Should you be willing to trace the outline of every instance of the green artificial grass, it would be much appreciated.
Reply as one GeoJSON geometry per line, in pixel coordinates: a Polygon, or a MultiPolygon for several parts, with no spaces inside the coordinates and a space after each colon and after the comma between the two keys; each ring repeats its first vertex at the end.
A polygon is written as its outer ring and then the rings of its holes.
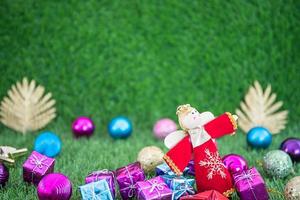
{"type": "MultiPolygon", "coordinates": [[[[245,135],[239,131],[236,136],[219,139],[220,154],[235,153],[243,155],[249,162],[249,166],[256,166],[265,178],[268,187],[281,193],[288,179],[299,174],[299,164],[295,166],[296,174],[284,179],[274,179],[267,177],[258,163],[267,151],[278,148],[279,144],[287,137],[299,135],[300,98],[299,94],[300,68],[299,48],[300,24],[300,3],[296,1],[271,0],[267,1],[146,1],[47,1],[15,1],[1,0],[0,5],[0,97],[3,98],[12,84],[26,76],[45,86],[53,95],[57,102],[58,117],[44,129],[56,132],[63,140],[63,149],[56,162],[55,171],[68,175],[73,183],[73,199],[80,199],[78,186],[84,184],[84,177],[91,171],[104,168],[115,169],[134,161],[140,149],[148,145],[155,145],[165,149],[162,142],[154,139],[151,132],[153,124],[158,118],[169,117],[176,120],[175,110],[178,104],[190,103],[201,111],[210,110],[216,115],[228,111],[233,112],[251,84],[257,79],[265,87],[269,83],[278,95],[278,99],[284,101],[284,108],[290,111],[288,128],[279,135],[274,137],[271,147],[265,150],[253,150],[246,146],[245,135]],[[115,141],[108,136],[106,126],[110,119],[118,115],[126,115],[134,122],[134,134],[126,140],[115,141]],[[80,115],[86,115],[92,117],[97,127],[94,138],[74,140],[70,130],[72,120],[80,115]]],[[[36,199],[35,187],[23,183],[21,166],[25,158],[21,158],[15,168],[10,169],[11,177],[7,186],[0,190],[0,199],[36,199]]],[[[23,136],[0,125],[0,145],[33,148],[33,142],[39,131],[23,136]]],[[[270,194],[273,200],[282,199],[282,195],[270,194]]]]}

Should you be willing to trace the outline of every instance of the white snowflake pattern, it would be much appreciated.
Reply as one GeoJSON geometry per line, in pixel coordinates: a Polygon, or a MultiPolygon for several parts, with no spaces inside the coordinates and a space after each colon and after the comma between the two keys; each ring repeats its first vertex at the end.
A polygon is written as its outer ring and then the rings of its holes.
{"type": "Polygon", "coordinates": [[[214,175],[215,175],[219,174],[222,178],[226,178],[226,175],[224,171],[223,170],[225,166],[222,162],[218,152],[213,153],[208,150],[210,149],[205,149],[206,159],[203,159],[205,160],[199,162],[200,166],[205,166],[203,167],[208,168],[208,172],[207,176],[208,180],[212,179],[214,175]]]}

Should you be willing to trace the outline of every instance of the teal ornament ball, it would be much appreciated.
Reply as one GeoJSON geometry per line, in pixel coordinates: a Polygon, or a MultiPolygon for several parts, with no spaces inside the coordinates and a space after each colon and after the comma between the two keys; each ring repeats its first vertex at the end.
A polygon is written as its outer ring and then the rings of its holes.
{"type": "Polygon", "coordinates": [[[287,176],[292,173],[293,173],[293,164],[291,159],[289,155],[283,151],[279,150],[273,150],[269,152],[263,157],[263,167],[266,173],[272,177],[283,178],[287,176]]]}
{"type": "Polygon", "coordinates": [[[260,127],[253,127],[247,134],[247,141],[249,145],[255,148],[268,148],[272,141],[272,135],[266,128],[260,127]]]}
{"type": "Polygon", "coordinates": [[[54,157],[58,155],[60,153],[62,144],[60,139],[57,135],[52,132],[48,131],[41,133],[36,139],[34,145],[34,150],[48,157],[54,157]]]}
{"type": "Polygon", "coordinates": [[[130,136],[132,132],[132,124],[130,120],[126,117],[122,116],[119,116],[112,119],[108,126],[108,131],[111,137],[112,137],[115,139],[122,138],[126,138],[130,136]]]}

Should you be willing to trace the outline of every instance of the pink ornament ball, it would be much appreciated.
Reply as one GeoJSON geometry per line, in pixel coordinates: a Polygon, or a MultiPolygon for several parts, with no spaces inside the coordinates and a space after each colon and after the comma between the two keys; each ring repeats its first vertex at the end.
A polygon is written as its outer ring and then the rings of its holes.
{"type": "Polygon", "coordinates": [[[236,154],[228,154],[223,157],[222,160],[225,166],[229,171],[232,174],[244,171],[248,169],[248,165],[246,160],[243,156],[236,154]]]}
{"type": "Polygon", "coordinates": [[[72,185],[68,177],[60,173],[53,173],[45,176],[39,183],[37,189],[37,193],[39,200],[68,200],[71,198],[72,192],[72,185]]]}
{"type": "Polygon", "coordinates": [[[78,138],[83,136],[88,137],[90,137],[93,133],[95,129],[95,126],[93,120],[89,118],[84,116],[80,116],[73,121],[72,126],[72,130],[73,132],[75,137],[78,138]]]}
{"type": "Polygon", "coordinates": [[[168,134],[177,130],[177,126],[175,122],[172,120],[167,118],[163,118],[163,119],[158,120],[155,124],[153,128],[153,132],[156,138],[160,139],[164,139],[168,134]]]}

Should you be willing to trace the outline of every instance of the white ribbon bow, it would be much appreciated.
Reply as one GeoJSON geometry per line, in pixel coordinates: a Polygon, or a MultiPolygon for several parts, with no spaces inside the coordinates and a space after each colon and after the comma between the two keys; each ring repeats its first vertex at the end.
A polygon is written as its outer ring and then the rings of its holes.
{"type": "MultiPolygon", "coordinates": [[[[164,188],[165,183],[158,183],[158,181],[156,180],[151,181],[153,182],[149,181],[148,181],[151,185],[150,193],[151,193],[155,190],[163,190],[164,188]]],[[[159,191],[158,193],[160,193],[159,191]]]]}

